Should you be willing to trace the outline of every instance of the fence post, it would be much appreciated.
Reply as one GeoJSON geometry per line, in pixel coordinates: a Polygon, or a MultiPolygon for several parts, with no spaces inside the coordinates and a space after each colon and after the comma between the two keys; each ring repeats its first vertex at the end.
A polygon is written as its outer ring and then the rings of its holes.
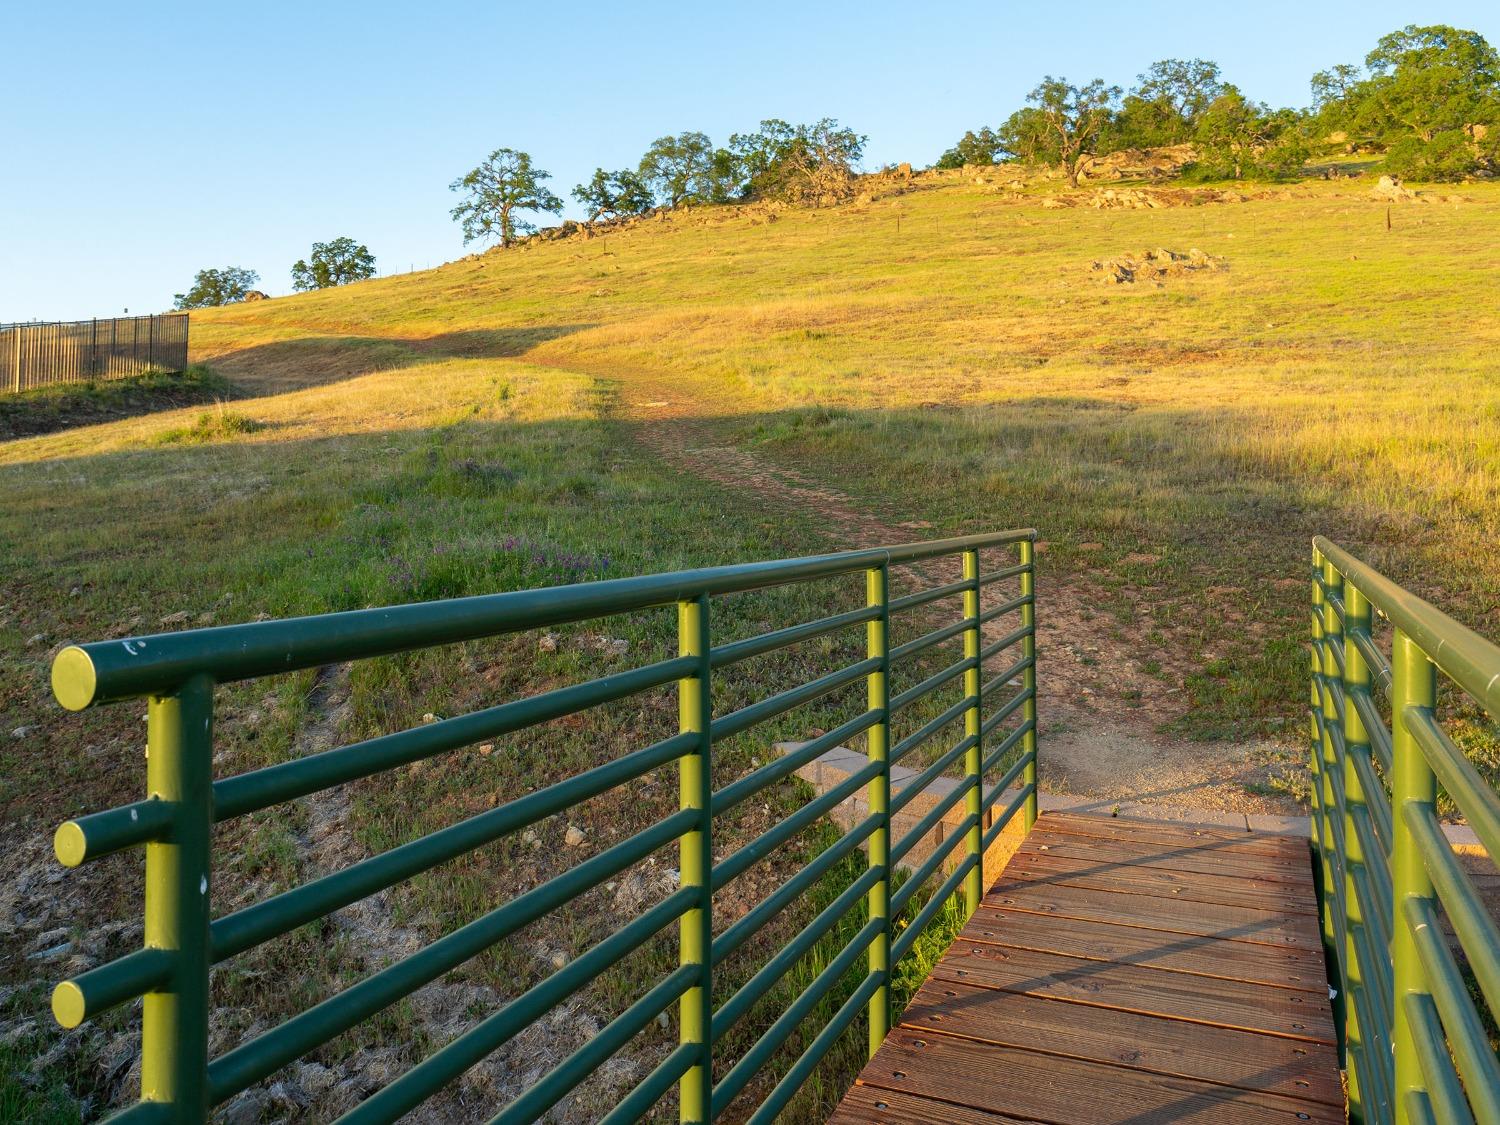
{"type": "Polygon", "coordinates": [[[1369,947],[1369,919],[1365,919],[1357,884],[1369,861],[1356,821],[1360,814],[1368,825],[1368,810],[1360,771],[1355,766],[1355,755],[1370,759],[1369,734],[1352,700],[1356,693],[1370,691],[1371,677],[1368,665],[1354,638],[1371,634],[1371,607],[1369,601],[1352,583],[1344,583],[1344,669],[1343,673],[1344,739],[1343,781],[1346,813],[1344,822],[1345,854],[1344,861],[1345,941],[1344,946],[1345,1028],[1346,1063],[1350,1120],[1357,1124],[1366,1120],[1363,1066],[1365,1062],[1365,1030],[1360,1026],[1358,997],[1366,995],[1364,968],[1359,955],[1358,935],[1363,934],[1369,947]]]}
{"type": "Polygon", "coordinates": [[[1391,928],[1392,996],[1394,1071],[1393,1107],[1398,1125],[1411,1121],[1407,1094],[1425,1090],[1425,1082],[1407,1013],[1406,998],[1430,993],[1414,936],[1404,914],[1404,902],[1411,897],[1430,899],[1435,895],[1432,881],[1404,813],[1408,804],[1432,810],[1436,799],[1436,779],[1406,720],[1407,709],[1433,709],[1436,701],[1436,669],[1420,646],[1398,629],[1394,634],[1392,657],[1392,855],[1391,859],[1393,916],[1391,928]]]}
{"type": "Polygon", "coordinates": [[[92,318],[91,323],[90,352],[88,370],[88,376],[90,380],[96,379],[98,375],[98,343],[97,318],[92,318]]]}
{"type": "Polygon", "coordinates": [[[708,595],[678,602],[678,655],[698,658],[695,672],[678,680],[679,731],[698,735],[698,747],[679,760],[680,807],[699,812],[698,827],[682,836],[679,843],[680,884],[698,891],[698,904],[682,916],[679,925],[679,963],[699,968],[698,982],[684,993],[679,1002],[680,1042],[699,1047],[699,1060],[681,1078],[679,1092],[680,1120],[688,1124],[710,1121],[712,1076],[711,989],[712,875],[711,744],[710,616],[708,595]]]}
{"type": "Polygon", "coordinates": [[[1029,834],[1038,817],[1039,802],[1037,784],[1037,729],[1035,615],[1035,545],[1031,539],[1023,539],[1019,544],[1019,562],[1027,568],[1020,574],[1020,594],[1030,600],[1020,608],[1021,624],[1027,631],[1022,640],[1022,654],[1029,662],[1023,674],[1023,689],[1030,694],[1023,706],[1022,719],[1029,727],[1022,739],[1022,751],[1029,759],[1023,771],[1022,784],[1031,787],[1023,811],[1023,832],[1029,834]]]}
{"type": "Polygon", "coordinates": [[[21,339],[23,328],[18,323],[13,329],[14,334],[12,363],[13,369],[13,389],[17,394],[22,390],[21,379],[21,339]]]}
{"type": "Polygon", "coordinates": [[[212,818],[212,681],[201,675],[190,680],[176,695],[148,699],[148,795],[175,804],[175,821],[170,839],[146,844],[144,945],[176,952],[168,989],[147,994],[143,1000],[141,1099],[171,1106],[166,1120],[184,1123],[206,1121],[209,1110],[207,1086],[210,945],[210,857],[212,818]]]}
{"type": "Polygon", "coordinates": [[[966,917],[972,916],[978,909],[983,896],[982,845],[983,832],[980,822],[982,811],[982,768],[980,695],[983,679],[979,661],[981,646],[978,619],[980,610],[979,555],[977,549],[963,552],[962,577],[968,585],[963,594],[963,614],[972,624],[964,633],[964,658],[975,662],[964,674],[965,695],[974,701],[965,711],[965,737],[973,741],[965,755],[966,815],[972,822],[966,834],[965,852],[972,865],[965,879],[965,897],[966,917]]]}
{"type": "Polygon", "coordinates": [[[868,733],[867,746],[869,760],[882,763],[882,769],[867,785],[869,814],[881,818],[868,844],[868,867],[883,872],[867,894],[870,919],[882,919],[883,927],[868,948],[868,971],[883,978],[868,1002],[868,1051],[873,1057],[889,1031],[889,998],[891,923],[889,906],[891,881],[890,860],[890,819],[889,610],[889,569],[886,563],[866,570],[867,606],[879,608],[879,615],[867,623],[867,658],[880,660],[880,667],[867,676],[867,707],[880,715],[868,733]]]}

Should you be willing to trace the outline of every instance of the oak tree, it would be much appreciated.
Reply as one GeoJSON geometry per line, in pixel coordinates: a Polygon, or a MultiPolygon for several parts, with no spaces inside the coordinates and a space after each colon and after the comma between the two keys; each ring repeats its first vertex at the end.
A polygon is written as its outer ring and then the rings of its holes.
{"type": "Polygon", "coordinates": [[[500,148],[493,151],[481,164],[450,184],[450,190],[463,194],[463,201],[451,210],[451,216],[462,225],[465,245],[476,240],[498,237],[502,248],[509,248],[523,235],[535,231],[535,225],[521,217],[520,212],[559,213],[564,202],[543,185],[551,175],[534,166],[528,153],[508,148],[500,148]]]}

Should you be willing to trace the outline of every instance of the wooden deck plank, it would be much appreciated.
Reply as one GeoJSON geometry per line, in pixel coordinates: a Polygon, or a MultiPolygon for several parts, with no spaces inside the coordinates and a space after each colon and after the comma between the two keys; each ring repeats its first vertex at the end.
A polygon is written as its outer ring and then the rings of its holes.
{"type": "Polygon", "coordinates": [[[1093,1061],[1324,1102],[1336,1106],[1344,1105],[1335,1049],[1331,1044],[1287,1042],[1250,1032],[1208,1026],[1104,1008],[1064,1004],[1056,1000],[1016,995],[952,982],[928,980],[907,1006],[901,1022],[905,1027],[1093,1061]]]}
{"type": "Polygon", "coordinates": [[[1049,854],[1124,863],[1134,861],[1150,864],[1166,864],[1174,869],[1224,875],[1234,875],[1260,882],[1311,885],[1311,856],[1285,857],[1225,852],[1211,843],[1165,848],[1159,844],[1108,840],[1066,832],[1036,831],[1036,850],[1049,854]]]}
{"type": "Polygon", "coordinates": [[[1311,1101],[994,1045],[896,1028],[859,1079],[863,1085],[907,1093],[983,1110],[1064,1125],[1099,1125],[1103,1122],[1169,1122],[1173,1125],[1283,1125],[1302,1120],[1329,1125],[1344,1125],[1344,1110],[1311,1101]]]}
{"type": "Polygon", "coordinates": [[[1053,883],[1013,880],[1003,875],[986,897],[986,902],[996,906],[1027,910],[1042,914],[1099,920],[1175,933],[1195,934],[1309,950],[1322,948],[1317,920],[1304,915],[1285,915],[1272,911],[1203,903],[1195,903],[1192,910],[1164,910],[1161,899],[1151,896],[1125,895],[1053,883]]]}
{"type": "Polygon", "coordinates": [[[1050,916],[990,907],[986,903],[963,930],[963,939],[1051,952],[1094,960],[1137,964],[1212,977],[1221,977],[1298,991],[1325,992],[1328,985],[1321,956],[1291,948],[1243,942],[1230,943],[1208,936],[1181,935],[1103,922],[1050,916]]]}
{"type": "Polygon", "coordinates": [[[1186,901],[1203,902],[1316,915],[1316,907],[1309,890],[1305,895],[1295,888],[1289,891],[1280,886],[1256,885],[1237,878],[1178,872],[1166,868],[1084,861],[1051,857],[1043,853],[1023,852],[1013,857],[1006,869],[1006,875],[1013,879],[1061,883],[1127,894],[1143,894],[1186,901]]]}
{"type": "Polygon", "coordinates": [[[1327,1006],[1317,995],[1270,989],[1238,981],[1204,978],[1150,967],[1094,961],[1056,954],[969,942],[958,939],[933,970],[930,979],[945,980],[1085,1004],[1096,1005],[1281,1036],[1333,1043],[1334,1030],[1327,1006]]]}
{"type": "Polygon", "coordinates": [[[1050,812],[1041,820],[919,991],[832,1120],[845,1124],[1039,1122],[1054,1125],[1343,1122],[1344,1108],[1306,840],[1050,812]]]}
{"type": "Polygon", "coordinates": [[[828,1120],[827,1125],[1041,1125],[1035,1122],[933,1099],[856,1084],[828,1120]]]}
{"type": "Polygon", "coordinates": [[[1282,856],[1306,854],[1309,844],[1305,837],[1245,832],[1223,828],[1194,826],[1065,812],[1048,812],[1045,818],[1050,829],[1114,840],[1135,840],[1179,846],[1195,842],[1213,842],[1228,852],[1282,856]]]}

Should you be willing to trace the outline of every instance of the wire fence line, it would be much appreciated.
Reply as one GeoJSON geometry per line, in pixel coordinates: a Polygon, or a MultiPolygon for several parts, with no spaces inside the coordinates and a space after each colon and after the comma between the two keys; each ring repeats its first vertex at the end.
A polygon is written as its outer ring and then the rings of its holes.
{"type": "Polygon", "coordinates": [[[0,393],[15,393],[44,386],[125,378],[152,370],[181,371],[187,367],[188,313],[177,312],[144,316],[48,323],[0,324],[0,393]]]}

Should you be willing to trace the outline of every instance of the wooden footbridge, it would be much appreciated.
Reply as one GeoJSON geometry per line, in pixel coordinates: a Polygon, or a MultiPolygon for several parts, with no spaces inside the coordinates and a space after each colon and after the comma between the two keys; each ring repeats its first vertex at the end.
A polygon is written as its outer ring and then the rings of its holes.
{"type": "Polygon", "coordinates": [[[939,961],[831,1120],[840,1125],[881,1122],[984,1123],[1039,1122],[1093,1125],[1103,1122],[1343,1122],[1344,1097],[1320,936],[1308,839],[1056,812],[1044,814],[946,954],[939,961]]]}
{"type": "Polygon", "coordinates": [[[478,1117],[498,1123],[580,1119],[579,1087],[622,1050],[634,1077],[593,1115],[611,1125],[639,1120],[900,1122],[1058,1125],[1315,1122],[1500,1123],[1500,1067],[1484,1021],[1500,1009],[1500,933],[1445,841],[1436,815],[1440,788],[1493,856],[1500,855],[1500,799],[1445,732],[1455,712],[1473,729],[1500,716],[1500,650],[1322,539],[1314,550],[1310,737],[1314,801],[1311,838],[1056,812],[1039,818],[1033,531],[1011,531],[928,543],[99,642],[62,650],[53,667],[54,694],[71,710],[145,697],[149,724],[144,798],[60,826],[56,854],[69,867],[133,847],[145,850],[143,947],[57,985],[52,1010],[65,1028],[141,998],[141,1087],[117,1121],[195,1123],[315,1051],[327,1061],[341,1037],[427,986],[669,848],[678,878],[602,938],[472,1017],[472,1023],[342,1112],[343,1123],[394,1122],[416,1109],[446,1120],[456,1103],[433,1104],[467,1072],[564,1004],[648,941],[675,932],[676,963],[568,1057],[478,1117]],[[675,610],[676,655],[223,778],[214,776],[216,692],[222,684],[596,619],[675,610]],[[483,797],[453,824],[214,916],[215,826],[338,786],[359,782],[632,697],[676,688],[678,731],[644,747],[601,746],[600,762],[534,790],[483,797]],[[347,907],[623,787],[646,809],[644,777],[673,770],[678,798],[651,823],[472,918],[449,919],[428,945],[352,981],[274,1026],[242,1018],[238,1038],[215,1024],[211,971],[347,907]],[[784,755],[727,778],[716,748],[818,699],[848,717],[784,755]],[[756,902],[714,918],[726,888],[859,797],[852,824],[756,902]],[[846,743],[864,751],[851,773],[751,838],[734,815],[846,743]],[[814,641],[837,667],[729,708],[718,693],[736,665],[814,641]],[[742,637],[722,601],[793,583],[821,583],[829,615],[742,637]],[[829,1070],[830,1050],[852,1036],[869,1044],[868,1064],[839,1105],[803,1091],[814,1072],[847,1088],[850,1068],[829,1070]],[[895,984],[912,965],[932,967],[902,1011],[895,984]],[[935,923],[965,922],[945,953],[935,923]],[[894,594],[893,575],[918,587],[894,594]]]}

